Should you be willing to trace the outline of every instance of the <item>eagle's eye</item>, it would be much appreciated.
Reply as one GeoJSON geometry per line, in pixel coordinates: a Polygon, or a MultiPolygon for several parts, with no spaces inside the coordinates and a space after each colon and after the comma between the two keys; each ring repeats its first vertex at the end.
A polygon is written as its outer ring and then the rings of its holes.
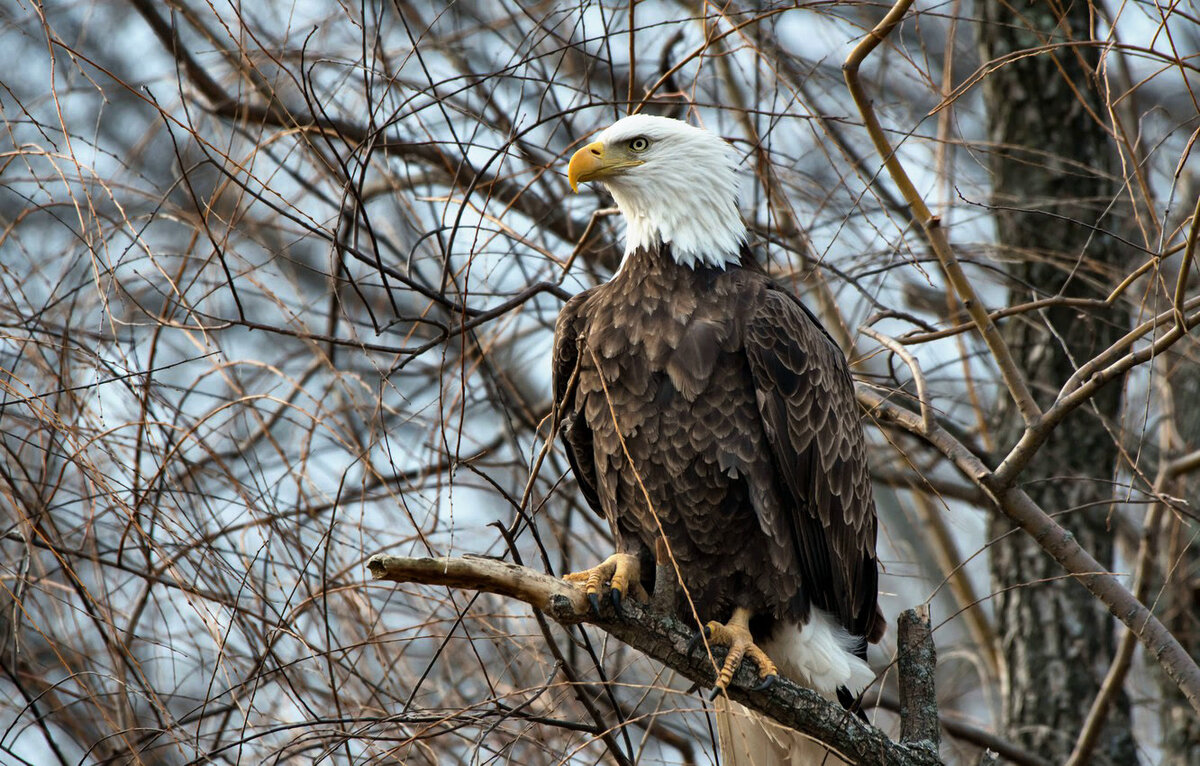
{"type": "Polygon", "coordinates": [[[649,145],[649,140],[643,136],[639,136],[630,140],[628,145],[631,150],[635,152],[641,152],[647,149],[649,145]]]}

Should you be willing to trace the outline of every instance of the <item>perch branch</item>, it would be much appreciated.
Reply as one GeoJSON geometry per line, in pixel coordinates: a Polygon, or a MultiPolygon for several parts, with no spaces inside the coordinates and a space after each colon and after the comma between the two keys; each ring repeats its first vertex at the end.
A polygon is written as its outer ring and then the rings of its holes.
{"type": "MultiPolygon", "coordinates": [[[[515,598],[567,625],[588,622],[696,683],[711,685],[715,678],[714,668],[704,652],[687,653],[695,631],[684,623],[631,599],[623,600],[619,616],[605,599],[600,614],[592,613],[581,590],[559,579],[518,565],[482,557],[444,558],[412,558],[376,554],[366,562],[373,579],[465,588],[515,598]]],[[[783,724],[820,741],[859,766],[939,766],[942,762],[926,743],[910,745],[891,741],[883,731],[871,726],[821,696],[786,679],[781,679],[765,691],[750,691],[758,680],[753,666],[742,665],[728,691],[730,698],[783,724]]]]}

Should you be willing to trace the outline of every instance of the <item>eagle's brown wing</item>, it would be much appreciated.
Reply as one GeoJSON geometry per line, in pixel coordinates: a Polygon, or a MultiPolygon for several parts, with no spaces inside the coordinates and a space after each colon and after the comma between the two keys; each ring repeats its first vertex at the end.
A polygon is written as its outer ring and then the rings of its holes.
{"type": "Polygon", "coordinates": [[[577,394],[578,367],[580,362],[579,336],[586,324],[585,304],[596,287],[574,295],[561,309],[556,323],[552,370],[555,414],[560,424],[560,432],[573,473],[588,504],[601,517],[605,516],[599,495],[592,441],[592,432],[582,414],[577,394]]]}
{"type": "Polygon", "coordinates": [[[800,301],[774,284],[765,291],[746,328],[745,346],[759,407],[783,490],[791,496],[781,511],[788,519],[761,519],[764,529],[789,530],[794,539],[803,589],[812,603],[835,616],[850,632],[876,642],[885,628],[877,607],[876,516],[865,453],[864,437],[853,384],[842,352],[800,301]]]}

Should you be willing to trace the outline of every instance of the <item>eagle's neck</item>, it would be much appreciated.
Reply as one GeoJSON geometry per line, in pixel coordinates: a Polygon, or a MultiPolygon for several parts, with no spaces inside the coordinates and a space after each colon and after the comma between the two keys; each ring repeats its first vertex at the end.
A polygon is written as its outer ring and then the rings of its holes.
{"type": "Polygon", "coordinates": [[[609,188],[626,222],[626,243],[624,264],[637,250],[654,250],[665,244],[676,262],[684,266],[721,268],[739,262],[741,247],[746,238],[746,228],[736,204],[736,182],[732,170],[715,178],[713,173],[696,172],[690,169],[676,170],[669,183],[611,184],[609,188]]]}
{"type": "Polygon", "coordinates": [[[619,294],[621,303],[635,305],[640,313],[655,314],[660,310],[655,301],[670,297],[673,312],[691,313],[689,306],[694,307],[694,296],[710,292],[721,278],[730,274],[730,270],[743,267],[756,268],[753,262],[748,262],[749,254],[745,248],[737,259],[715,265],[699,262],[692,264],[681,263],[675,255],[673,246],[660,244],[647,248],[641,247],[625,254],[620,267],[606,286],[619,294]]]}

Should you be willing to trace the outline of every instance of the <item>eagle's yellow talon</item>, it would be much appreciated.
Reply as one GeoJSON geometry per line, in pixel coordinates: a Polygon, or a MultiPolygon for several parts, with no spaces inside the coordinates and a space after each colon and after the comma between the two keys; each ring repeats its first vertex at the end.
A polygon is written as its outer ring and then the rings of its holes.
{"type": "Polygon", "coordinates": [[[754,642],[748,626],[750,615],[749,610],[737,607],[728,623],[724,624],[714,621],[710,622],[705,626],[709,646],[728,646],[728,651],[718,675],[712,694],[713,698],[725,692],[733,677],[745,657],[753,660],[757,666],[759,680],[763,681],[769,677],[778,675],[778,671],[773,661],[754,642]]]}
{"type": "Polygon", "coordinates": [[[583,589],[594,611],[599,612],[599,598],[606,582],[613,593],[613,603],[618,609],[621,596],[630,593],[631,588],[643,596],[646,596],[640,584],[640,562],[637,555],[618,553],[611,556],[596,567],[579,572],[569,573],[562,578],[566,581],[576,583],[583,583],[583,589]]]}

